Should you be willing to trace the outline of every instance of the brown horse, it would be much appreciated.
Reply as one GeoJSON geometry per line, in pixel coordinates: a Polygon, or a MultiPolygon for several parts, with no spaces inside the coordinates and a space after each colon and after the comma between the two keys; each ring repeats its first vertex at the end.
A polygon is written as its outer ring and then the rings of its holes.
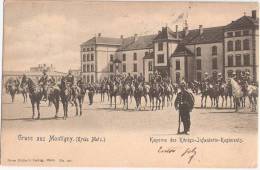
{"type": "Polygon", "coordinates": [[[32,119],[34,119],[35,113],[35,105],[36,105],[38,113],[38,115],[37,119],[40,119],[40,102],[43,96],[43,91],[41,86],[35,84],[32,80],[33,79],[28,78],[27,85],[28,83],[29,96],[32,106],[32,113],[33,111],[32,119]]]}
{"type": "Polygon", "coordinates": [[[143,96],[145,100],[145,108],[147,105],[147,96],[149,95],[150,87],[149,85],[145,84],[144,85],[141,83],[136,83],[135,85],[134,96],[136,103],[136,110],[140,110],[141,108],[141,100],[143,96]]]}
{"type": "Polygon", "coordinates": [[[18,93],[18,88],[16,84],[15,83],[9,84],[7,88],[9,89],[7,90],[11,97],[11,100],[13,104],[15,98],[15,94],[18,93]]]}
{"type": "Polygon", "coordinates": [[[66,84],[64,76],[61,80],[60,89],[61,89],[60,92],[60,98],[63,106],[64,116],[63,118],[66,119],[68,116],[68,108],[69,102],[71,98],[71,90],[68,84],[66,84]]]}
{"type": "Polygon", "coordinates": [[[155,106],[155,109],[155,110],[159,109],[160,111],[160,106],[162,101],[160,97],[162,93],[162,89],[160,85],[158,84],[160,83],[156,83],[152,84],[152,85],[149,92],[150,100],[150,106],[152,109],[153,111],[155,106]],[[156,102],[156,103],[154,107],[154,102],[156,102]]]}
{"type": "Polygon", "coordinates": [[[119,96],[120,95],[119,90],[118,84],[117,86],[116,83],[112,83],[112,81],[109,85],[109,89],[110,103],[110,107],[112,107],[112,103],[113,101],[112,100],[114,96],[114,102],[115,108],[114,106],[115,110],[117,106],[117,99],[116,101],[118,95],[119,96]]]}

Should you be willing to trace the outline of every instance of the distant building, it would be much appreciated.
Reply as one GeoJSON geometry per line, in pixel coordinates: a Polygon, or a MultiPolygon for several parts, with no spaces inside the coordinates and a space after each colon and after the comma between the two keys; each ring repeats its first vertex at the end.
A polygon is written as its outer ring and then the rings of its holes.
{"type": "Polygon", "coordinates": [[[253,79],[258,81],[257,71],[258,67],[258,33],[259,21],[256,15],[256,11],[252,11],[252,16],[243,16],[235,21],[225,26],[205,28],[201,24],[198,29],[190,30],[186,21],[183,30],[178,30],[177,24],[174,32],[167,26],[162,28],[157,34],[153,35],[138,36],[137,34],[131,37],[125,37],[115,38],[103,37],[99,34],[81,45],[81,71],[85,80],[88,82],[98,81],[115,73],[130,73],[135,77],[141,73],[145,76],[145,81],[150,81],[150,78],[154,71],[158,71],[163,76],[169,76],[173,82],[178,82],[183,79],[187,81],[197,80],[201,81],[206,71],[211,77],[216,77],[218,73],[222,73],[226,78],[231,75],[234,70],[238,75],[242,71],[248,71],[253,75],[253,79]]]}
{"type": "Polygon", "coordinates": [[[66,75],[66,73],[62,72],[56,71],[52,65],[48,67],[45,65],[38,65],[38,67],[32,67],[31,66],[30,71],[3,71],[3,81],[5,84],[6,80],[7,80],[11,78],[14,79],[19,78],[17,79],[21,79],[24,74],[28,77],[32,78],[34,81],[38,81],[43,74],[42,72],[44,68],[47,68],[47,74],[51,77],[53,77],[56,81],[60,81],[61,77],[66,75]]]}

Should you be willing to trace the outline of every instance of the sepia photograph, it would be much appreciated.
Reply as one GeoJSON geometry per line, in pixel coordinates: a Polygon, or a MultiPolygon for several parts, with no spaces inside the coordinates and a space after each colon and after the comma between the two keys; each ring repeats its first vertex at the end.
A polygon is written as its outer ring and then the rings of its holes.
{"type": "Polygon", "coordinates": [[[229,168],[257,168],[258,129],[259,33],[259,2],[211,2],[137,1],[133,2],[127,1],[50,0],[5,0],[4,4],[2,80],[1,143],[1,164],[9,166],[114,167],[152,167],[229,168]]]}

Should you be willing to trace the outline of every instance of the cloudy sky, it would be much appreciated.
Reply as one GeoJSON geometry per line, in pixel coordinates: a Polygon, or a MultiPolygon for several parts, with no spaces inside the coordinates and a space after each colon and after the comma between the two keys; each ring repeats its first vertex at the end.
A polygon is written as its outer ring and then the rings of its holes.
{"type": "Polygon", "coordinates": [[[58,71],[66,71],[69,69],[75,69],[80,67],[80,44],[101,32],[103,36],[110,37],[131,36],[136,33],[140,35],[157,33],[166,24],[174,30],[177,23],[182,30],[184,19],[187,18],[190,29],[195,29],[201,24],[205,27],[220,26],[225,25],[242,16],[245,11],[247,15],[251,15],[251,11],[258,8],[257,3],[200,3],[154,2],[90,2],[78,0],[50,1],[44,0],[36,1],[30,0],[22,1],[7,0],[4,7],[4,70],[29,70],[30,67],[45,63],[54,65],[58,71]]]}

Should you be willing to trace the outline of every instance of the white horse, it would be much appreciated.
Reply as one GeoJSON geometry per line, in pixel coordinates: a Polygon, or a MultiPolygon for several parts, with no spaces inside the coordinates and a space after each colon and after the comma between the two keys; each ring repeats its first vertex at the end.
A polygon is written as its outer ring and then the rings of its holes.
{"type": "Polygon", "coordinates": [[[234,100],[235,110],[238,111],[238,107],[240,104],[240,100],[243,96],[243,94],[242,87],[232,78],[230,78],[230,80],[232,88],[232,92],[234,100]]]}
{"type": "Polygon", "coordinates": [[[250,111],[256,111],[257,109],[256,110],[257,102],[258,92],[258,88],[257,86],[249,85],[247,83],[247,95],[249,99],[250,104],[249,107],[249,108],[253,109],[250,111]]]}

